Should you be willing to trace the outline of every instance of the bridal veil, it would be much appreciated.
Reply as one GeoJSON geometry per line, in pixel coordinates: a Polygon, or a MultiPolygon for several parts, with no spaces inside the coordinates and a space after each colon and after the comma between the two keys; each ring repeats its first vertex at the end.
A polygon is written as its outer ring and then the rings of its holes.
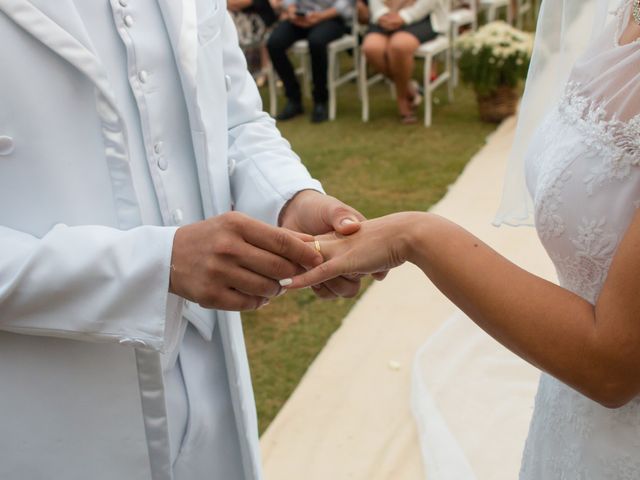
{"type": "MultiPolygon", "coordinates": [[[[555,106],[563,92],[573,66],[585,52],[593,41],[599,37],[607,27],[619,29],[619,25],[612,25],[615,10],[629,6],[629,0],[543,0],[538,18],[533,54],[518,117],[517,129],[504,181],[502,201],[493,224],[497,226],[504,224],[514,226],[533,225],[532,201],[526,186],[524,162],[525,154],[532,136],[541,120],[548,111],[555,106]]],[[[610,111],[612,118],[618,115],[625,117],[624,105],[610,111]]],[[[607,69],[606,52],[601,60],[603,68],[607,69]]],[[[613,97],[613,93],[606,96],[613,97]]]]}

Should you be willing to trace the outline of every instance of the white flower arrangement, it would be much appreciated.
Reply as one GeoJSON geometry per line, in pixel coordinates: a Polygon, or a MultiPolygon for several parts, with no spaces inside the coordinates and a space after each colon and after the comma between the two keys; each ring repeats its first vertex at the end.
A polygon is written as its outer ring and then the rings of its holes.
{"type": "Polygon", "coordinates": [[[469,32],[462,35],[457,42],[456,47],[460,53],[459,66],[464,81],[473,84],[477,92],[484,95],[496,90],[500,86],[517,86],[519,82],[525,78],[533,49],[533,35],[519,30],[502,21],[495,21],[484,26],[475,32],[469,32]]]}

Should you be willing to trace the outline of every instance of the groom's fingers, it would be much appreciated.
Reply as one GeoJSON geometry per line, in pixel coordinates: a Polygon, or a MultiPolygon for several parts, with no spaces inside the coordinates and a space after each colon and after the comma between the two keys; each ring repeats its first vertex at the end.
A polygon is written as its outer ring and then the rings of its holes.
{"type": "Polygon", "coordinates": [[[340,263],[339,259],[333,259],[320,265],[307,272],[290,279],[285,279],[280,281],[280,284],[285,287],[292,289],[298,289],[321,284],[340,276],[345,272],[340,263]]]}
{"type": "Polygon", "coordinates": [[[252,225],[253,228],[247,228],[243,233],[245,240],[256,247],[263,249],[285,258],[297,264],[305,266],[314,266],[319,264],[323,260],[321,255],[313,248],[308,245],[303,241],[284,229],[274,227],[255,221],[252,225]]]}
{"type": "Polygon", "coordinates": [[[325,285],[316,285],[312,287],[311,287],[318,298],[325,300],[332,300],[337,298],[338,296],[327,288],[325,285]]]}
{"type": "Polygon", "coordinates": [[[372,276],[376,281],[381,281],[385,279],[389,272],[388,271],[384,271],[384,272],[373,273],[372,276]]]}
{"type": "Polygon", "coordinates": [[[314,242],[314,236],[309,234],[303,233],[293,230],[289,229],[286,229],[287,233],[288,232],[295,237],[307,243],[312,242],[310,243],[314,242]]]}
{"type": "Polygon", "coordinates": [[[332,227],[334,231],[342,235],[350,235],[356,233],[361,228],[361,222],[366,220],[364,216],[355,210],[339,202],[339,203],[330,210],[329,215],[329,223],[332,227]]]}
{"type": "Polygon", "coordinates": [[[354,298],[359,292],[361,284],[360,276],[349,278],[349,276],[341,276],[336,278],[335,278],[328,281],[323,284],[326,288],[339,297],[348,298],[354,298]]]}
{"type": "Polygon", "coordinates": [[[249,248],[243,249],[238,256],[237,261],[240,266],[266,277],[276,280],[283,278],[289,278],[299,274],[305,271],[301,266],[268,251],[248,246],[249,248]]]}

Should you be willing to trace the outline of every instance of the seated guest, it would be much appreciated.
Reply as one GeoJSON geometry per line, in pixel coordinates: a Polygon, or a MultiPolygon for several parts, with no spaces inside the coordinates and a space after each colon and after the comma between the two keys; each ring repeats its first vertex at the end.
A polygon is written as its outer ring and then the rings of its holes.
{"type": "Polygon", "coordinates": [[[301,89],[296,77],[294,69],[287,55],[287,49],[298,40],[306,38],[308,40],[311,59],[313,87],[313,97],[314,105],[311,117],[311,122],[318,123],[328,119],[327,103],[328,99],[327,80],[328,59],[327,46],[331,41],[338,39],[346,33],[352,18],[354,9],[354,0],[283,0],[287,9],[284,20],[276,26],[267,43],[267,47],[273,66],[284,85],[287,102],[283,110],[275,118],[281,121],[290,119],[303,113],[301,89]]]}
{"type": "Polygon", "coordinates": [[[367,61],[376,70],[394,82],[397,90],[397,103],[402,123],[408,124],[417,122],[415,109],[421,98],[416,84],[411,79],[414,67],[414,53],[421,44],[434,38],[440,33],[446,34],[447,22],[447,12],[444,5],[445,0],[370,0],[369,5],[371,20],[371,25],[362,45],[362,49],[367,61]]]}
{"type": "Polygon", "coordinates": [[[228,0],[227,6],[236,27],[238,34],[239,44],[246,58],[249,70],[253,75],[260,87],[264,84],[269,60],[265,47],[266,39],[271,28],[277,20],[277,16],[269,0],[228,0]]]}

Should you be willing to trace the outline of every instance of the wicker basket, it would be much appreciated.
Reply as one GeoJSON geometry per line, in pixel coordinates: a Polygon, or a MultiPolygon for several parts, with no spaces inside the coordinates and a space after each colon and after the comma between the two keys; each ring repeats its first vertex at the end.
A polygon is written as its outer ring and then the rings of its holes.
{"type": "Polygon", "coordinates": [[[476,94],[478,103],[479,113],[481,120],[490,123],[498,123],[510,116],[515,114],[519,98],[516,88],[505,86],[499,86],[496,91],[491,94],[483,96],[476,94]]]}

